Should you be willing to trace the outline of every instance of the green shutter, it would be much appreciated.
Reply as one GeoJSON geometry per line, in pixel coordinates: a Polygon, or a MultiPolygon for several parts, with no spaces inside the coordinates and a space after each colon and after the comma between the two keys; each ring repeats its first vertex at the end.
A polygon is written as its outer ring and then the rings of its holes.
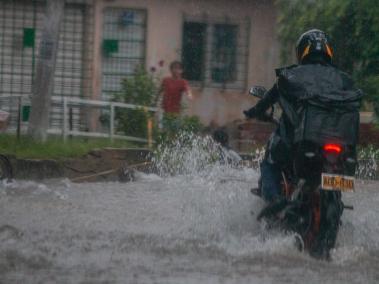
{"type": "Polygon", "coordinates": [[[118,40],[110,39],[104,39],[103,42],[103,51],[105,56],[109,56],[113,54],[118,52],[118,40]]]}
{"type": "Polygon", "coordinates": [[[27,105],[25,106],[23,106],[22,109],[22,121],[25,122],[29,120],[30,113],[31,107],[27,105]]]}
{"type": "Polygon", "coordinates": [[[35,43],[35,29],[33,28],[24,28],[23,31],[23,47],[34,47],[35,43]]]}

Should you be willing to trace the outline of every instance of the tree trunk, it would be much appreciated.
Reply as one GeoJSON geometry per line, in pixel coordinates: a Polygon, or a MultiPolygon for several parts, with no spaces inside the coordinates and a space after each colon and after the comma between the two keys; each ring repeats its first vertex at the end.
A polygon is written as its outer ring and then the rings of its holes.
{"type": "Polygon", "coordinates": [[[51,97],[54,87],[54,77],[57,53],[58,50],[59,34],[60,25],[63,18],[64,8],[64,1],[60,0],[47,0],[47,4],[45,16],[43,21],[42,36],[38,54],[36,75],[31,103],[31,109],[28,133],[33,139],[41,141],[46,141],[49,124],[49,114],[51,101],[51,97]]]}

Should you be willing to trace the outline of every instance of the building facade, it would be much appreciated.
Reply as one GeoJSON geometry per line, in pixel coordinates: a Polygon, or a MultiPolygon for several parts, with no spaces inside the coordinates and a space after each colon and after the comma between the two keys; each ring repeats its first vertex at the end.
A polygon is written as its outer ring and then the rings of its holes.
{"type": "Polygon", "coordinates": [[[168,71],[168,64],[174,60],[181,60],[184,64],[186,77],[190,82],[195,98],[192,102],[188,102],[187,113],[199,116],[205,125],[212,123],[221,125],[242,117],[241,112],[252,104],[251,98],[246,95],[246,91],[251,84],[270,86],[274,80],[274,68],[278,66],[278,46],[275,36],[275,14],[274,1],[250,0],[231,1],[225,0],[194,0],[190,1],[180,0],[138,0],[116,1],[97,1],[95,9],[96,29],[94,60],[95,79],[93,88],[95,97],[107,98],[109,90],[114,91],[112,84],[118,81],[117,75],[124,76],[130,74],[136,64],[144,63],[148,69],[153,68],[158,72],[162,69],[164,76],[168,71]],[[102,48],[108,39],[120,41],[118,51],[105,58],[102,48]],[[130,21],[142,26],[136,27],[128,26],[130,21]],[[165,62],[164,68],[160,68],[160,62],[165,62]],[[119,60],[118,56],[127,58],[119,60]],[[133,57],[133,62],[127,59],[133,57]]]}
{"type": "MultiPolygon", "coordinates": [[[[274,68],[278,66],[278,45],[275,35],[276,23],[274,1],[259,0],[98,0],[66,0],[63,22],[61,28],[55,79],[54,96],[70,96],[100,100],[111,100],[114,94],[120,91],[122,79],[131,76],[137,65],[142,65],[160,77],[167,75],[169,63],[174,60],[181,60],[185,68],[185,76],[190,82],[195,99],[187,104],[186,113],[193,115],[197,115],[205,125],[212,124],[222,126],[234,120],[242,118],[242,111],[252,105],[253,100],[246,95],[250,85],[262,85],[268,87],[274,82],[274,68]]],[[[35,63],[38,58],[38,49],[44,12],[45,2],[36,0],[0,0],[0,97],[29,96],[32,92],[35,69],[35,63]]],[[[74,127],[81,128],[89,122],[84,119],[79,108],[72,108],[74,127]]],[[[62,118],[60,107],[52,105],[51,126],[59,128],[62,118]]],[[[15,105],[8,102],[9,111],[14,112],[15,105]]],[[[4,98],[0,102],[3,108],[7,105],[4,98]]]]}

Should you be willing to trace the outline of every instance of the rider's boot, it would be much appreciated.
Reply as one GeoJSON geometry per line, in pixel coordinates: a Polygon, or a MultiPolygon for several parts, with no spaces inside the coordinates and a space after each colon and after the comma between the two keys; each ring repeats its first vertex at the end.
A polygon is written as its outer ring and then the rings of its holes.
{"type": "Polygon", "coordinates": [[[278,214],[284,209],[285,209],[288,204],[288,201],[284,198],[280,196],[277,196],[273,201],[269,202],[267,206],[263,208],[259,214],[258,213],[257,220],[259,221],[264,218],[265,219],[269,219],[278,217],[278,214]]]}

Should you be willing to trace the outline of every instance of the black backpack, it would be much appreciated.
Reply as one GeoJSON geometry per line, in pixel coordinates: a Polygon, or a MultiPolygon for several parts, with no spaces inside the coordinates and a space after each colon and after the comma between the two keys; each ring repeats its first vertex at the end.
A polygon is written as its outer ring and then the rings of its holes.
{"type": "Polygon", "coordinates": [[[294,129],[293,138],[294,143],[308,141],[320,144],[333,142],[337,142],[346,145],[354,145],[358,142],[359,130],[359,110],[363,93],[358,89],[354,88],[353,83],[349,76],[331,65],[312,64],[306,65],[293,66],[277,70],[278,82],[278,88],[280,92],[280,103],[283,110],[293,125],[294,129]]]}

